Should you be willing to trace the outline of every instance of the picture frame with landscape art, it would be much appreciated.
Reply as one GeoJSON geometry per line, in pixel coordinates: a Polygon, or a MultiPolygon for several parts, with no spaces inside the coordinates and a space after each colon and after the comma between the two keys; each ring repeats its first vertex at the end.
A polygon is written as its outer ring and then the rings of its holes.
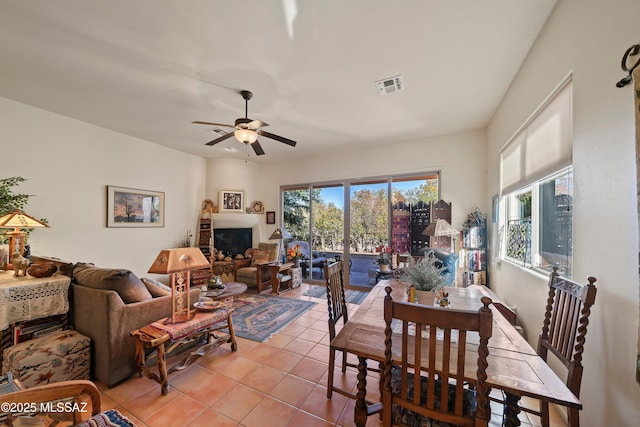
{"type": "Polygon", "coordinates": [[[107,186],[107,227],[122,227],[126,228],[147,227],[164,227],[164,192],[144,190],[114,186],[107,186]]]}
{"type": "Polygon", "coordinates": [[[219,193],[219,212],[224,213],[244,213],[244,192],[236,190],[221,190],[219,193]]]}

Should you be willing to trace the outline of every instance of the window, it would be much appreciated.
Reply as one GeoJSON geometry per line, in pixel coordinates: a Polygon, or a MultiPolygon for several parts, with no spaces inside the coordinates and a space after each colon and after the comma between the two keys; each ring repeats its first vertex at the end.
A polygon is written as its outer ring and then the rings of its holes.
{"type": "MultiPolygon", "coordinates": [[[[377,177],[335,182],[285,186],[282,190],[283,227],[292,234],[292,240],[301,240],[310,243],[312,255],[327,258],[341,258],[349,263],[349,285],[368,285],[371,278],[371,267],[375,270],[374,261],[382,246],[389,246],[401,253],[412,253],[417,240],[426,240],[420,233],[428,223],[418,230],[411,224],[411,212],[414,207],[437,201],[439,197],[439,173],[434,172],[417,175],[377,177]]],[[[324,280],[323,270],[311,267],[306,272],[303,264],[303,275],[312,280],[324,280]]]]}
{"type": "Polygon", "coordinates": [[[572,269],[572,223],[573,201],[573,170],[569,168],[548,178],[534,183],[530,186],[510,194],[505,197],[507,215],[506,232],[505,258],[525,266],[529,266],[551,271],[552,267],[557,266],[561,275],[570,278],[572,269]]]}
{"type": "Polygon", "coordinates": [[[558,88],[501,151],[501,190],[506,216],[500,227],[504,230],[501,253],[503,258],[521,265],[551,271],[552,267],[557,266],[561,275],[571,278],[572,267],[573,169],[571,163],[572,146],[571,141],[571,115],[572,85],[569,79],[558,88]]]}

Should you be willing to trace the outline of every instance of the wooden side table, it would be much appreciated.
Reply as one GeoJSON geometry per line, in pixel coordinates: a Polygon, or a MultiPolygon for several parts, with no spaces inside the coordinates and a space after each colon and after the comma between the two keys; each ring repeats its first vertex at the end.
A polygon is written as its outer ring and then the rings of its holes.
{"type": "Polygon", "coordinates": [[[283,284],[287,284],[288,288],[286,289],[291,289],[292,277],[291,269],[295,265],[292,263],[284,263],[282,264],[271,264],[267,266],[271,274],[271,278],[272,292],[279,295],[280,285],[283,284]]]}
{"type": "Polygon", "coordinates": [[[168,394],[168,375],[175,371],[183,370],[200,357],[224,343],[231,343],[231,351],[237,351],[237,343],[232,321],[232,309],[225,307],[208,312],[198,311],[192,319],[186,322],[176,324],[164,325],[164,318],[131,332],[136,342],[135,356],[139,371],[140,378],[144,374],[149,378],[154,380],[161,385],[161,393],[164,395],[168,394]],[[199,342],[206,337],[206,343],[190,353],[178,364],[167,370],[166,361],[166,355],[177,348],[192,342],[199,342]],[[157,349],[157,367],[158,373],[153,372],[147,365],[148,358],[144,349],[157,349]],[[229,330],[229,335],[215,333],[226,326],[229,330]],[[225,320],[222,325],[217,322],[225,320]]]}

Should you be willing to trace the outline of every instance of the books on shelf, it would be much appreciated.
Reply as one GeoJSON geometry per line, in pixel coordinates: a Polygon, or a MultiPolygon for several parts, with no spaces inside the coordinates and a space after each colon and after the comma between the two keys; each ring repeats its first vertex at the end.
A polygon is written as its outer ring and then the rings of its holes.
{"type": "Polygon", "coordinates": [[[477,285],[486,285],[486,275],[485,271],[479,271],[471,272],[473,271],[462,272],[462,277],[463,287],[465,287],[476,284],[477,285]]]}
{"type": "Polygon", "coordinates": [[[43,336],[55,331],[64,329],[64,315],[55,315],[29,321],[22,322],[14,325],[13,328],[13,344],[15,345],[29,340],[43,336]]]}
{"type": "Polygon", "coordinates": [[[460,267],[472,271],[476,271],[485,270],[486,266],[486,251],[482,249],[477,250],[461,250],[459,254],[460,267]]]}

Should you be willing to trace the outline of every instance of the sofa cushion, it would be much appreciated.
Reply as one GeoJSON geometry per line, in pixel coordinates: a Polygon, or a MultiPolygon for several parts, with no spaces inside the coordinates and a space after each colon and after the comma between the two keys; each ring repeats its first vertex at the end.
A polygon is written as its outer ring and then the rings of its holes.
{"type": "Polygon", "coordinates": [[[149,278],[142,278],[140,279],[153,297],[160,297],[168,295],[171,295],[171,288],[163,283],[153,279],[149,278]]]}
{"type": "Polygon", "coordinates": [[[73,275],[74,281],[81,285],[97,289],[112,290],[118,293],[125,304],[149,300],[153,298],[151,294],[139,278],[129,270],[124,269],[100,268],[90,263],[78,263],[74,266],[73,275]]]}

